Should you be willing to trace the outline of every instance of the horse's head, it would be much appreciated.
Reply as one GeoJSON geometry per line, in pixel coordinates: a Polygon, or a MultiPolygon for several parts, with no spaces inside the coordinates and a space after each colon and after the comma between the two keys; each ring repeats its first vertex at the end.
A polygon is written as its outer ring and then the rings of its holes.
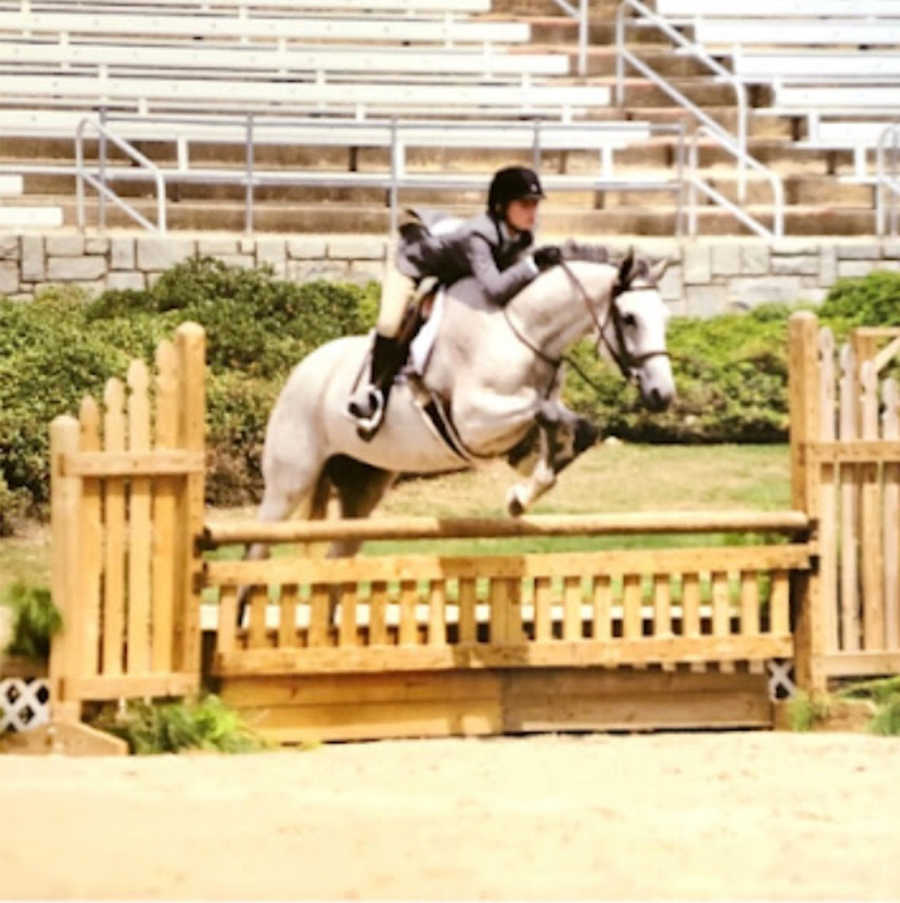
{"type": "Polygon", "coordinates": [[[658,291],[657,285],[670,261],[666,258],[651,266],[644,260],[636,262],[632,249],[621,262],[612,288],[607,316],[600,328],[600,339],[627,379],[634,378],[639,386],[644,404],[652,411],[665,410],[675,396],[675,386],[665,340],[665,331],[669,312],[658,291]]]}

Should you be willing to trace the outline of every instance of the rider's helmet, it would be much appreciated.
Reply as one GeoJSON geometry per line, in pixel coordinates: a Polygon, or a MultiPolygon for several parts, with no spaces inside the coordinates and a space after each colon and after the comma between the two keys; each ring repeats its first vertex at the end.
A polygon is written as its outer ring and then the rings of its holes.
{"type": "Polygon", "coordinates": [[[538,175],[529,168],[517,166],[510,166],[496,172],[490,184],[487,202],[488,212],[500,218],[504,217],[508,205],[512,200],[533,199],[541,199],[545,197],[538,175]]]}

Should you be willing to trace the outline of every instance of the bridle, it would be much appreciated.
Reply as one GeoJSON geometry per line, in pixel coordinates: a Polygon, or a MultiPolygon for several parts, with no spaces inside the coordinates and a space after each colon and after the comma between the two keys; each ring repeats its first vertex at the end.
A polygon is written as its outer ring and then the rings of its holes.
{"type": "MultiPolygon", "coordinates": [[[[638,369],[648,360],[658,356],[672,357],[666,349],[653,350],[637,355],[630,353],[625,342],[623,316],[617,301],[618,297],[628,291],[643,287],[618,278],[613,288],[605,319],[602,324],[585,286],[564,259],[559,264],[579,293],[597,330],[598,335],[596,350],[598,354],[603,344],[627,382],[634,380],[638,369]],[[617,348],[610,341],[606,333],[611,320],[617,348]]],[[[601,389],[568,354],[555,359],[545,353],[520,332],[509,316],[507,308],[503,307],[504,316],[514,336],[540,359],[552,367],[553,373],[546,393],[548,396],[556,379],[556,374],[563,360],[596,390],[601,389]]],[[[647,288],[653,287],[648,283],[647,288]]]]}

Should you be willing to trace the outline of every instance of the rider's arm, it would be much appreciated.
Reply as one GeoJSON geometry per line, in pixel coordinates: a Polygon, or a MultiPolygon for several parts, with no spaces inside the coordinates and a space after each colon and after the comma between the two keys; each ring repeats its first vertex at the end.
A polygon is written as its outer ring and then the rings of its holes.
{"type": "Polygon", "coordinates": [[[529,254],[501,272],[497,267],[487,240],[475,232],[468,239],[466,251],[473,275],[477,278],[484,288],[488,300],[502,306],[538,275],[539,271],[529,254]]]}

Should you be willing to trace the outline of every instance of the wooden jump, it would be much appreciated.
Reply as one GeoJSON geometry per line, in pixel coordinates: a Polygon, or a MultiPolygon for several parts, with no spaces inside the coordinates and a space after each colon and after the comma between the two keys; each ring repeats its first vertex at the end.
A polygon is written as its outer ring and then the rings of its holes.
{"type": "Polygon", "coordinates": [[[49,672],[55,720],[72,734],[84,701],[191,693],[208,681],[267,737],[279,741],[496,733],[508,731],[772,725],[766,663],[793,658],[798,685],[815,692],[832,676],[900,672],[900,394],[890,380],[879,388],[877,373],[900,347],[894,331],[859,331],[835,361],[833,340],[806,311],[789,321],[792,507],[786,511],[652,512],[520,518],[403,518],[270,524],[204,522],[203,335],[198,326],[181,326],[174,345],[162,343],[153,376],[141,362],[129,369],[127,398],[118,379],[108,385],[103,408],[86,399],[79,420],[60,418],[52,425],[53,594],[67,627],[53,642],[49,672]],[[472,555],[415,553],[415,541],[457,538],[559,536],[608,537],[663,533],[695,537],[707,533],[782,534],[753,545],[605,548],[609,541],[579,551],[472,555]],[[332,560],[298,552],[262,560],[234,560],[208,554],[215,547],[234,544],[315,543],[338,539],[409,540],[408,552],[332,560]],[[219,601],[210,673],[200,676],[200,598],[219,601]],[[246,623],[236,624],[240,593],[248,593],[246,623]]]}

